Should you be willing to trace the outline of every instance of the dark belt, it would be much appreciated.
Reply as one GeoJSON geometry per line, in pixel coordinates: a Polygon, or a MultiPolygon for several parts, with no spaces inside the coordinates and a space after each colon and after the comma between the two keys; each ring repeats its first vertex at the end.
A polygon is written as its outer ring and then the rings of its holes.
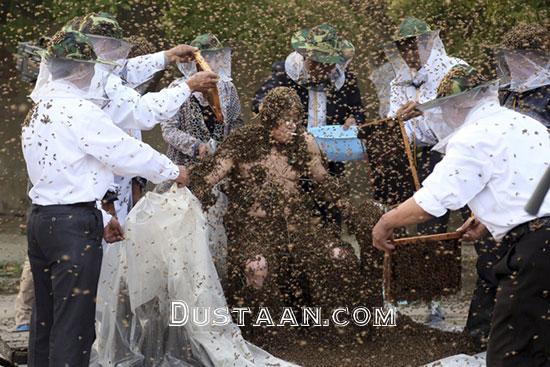
{"type": "Polygon", "coordinates": [[[517,241],[527,234],[534,232],[541,229],[550,227],[550,215],[545,217],[537,218],[530,221],[522,224],[515,227],[507,233],[503,240],[516,242],[517,241]]]}
{"type": "Polygon", "coordinates": [[[68,208],[76,208],[80,207],[87,208],[96,208],[96,203],[95,201],[91,201],[89,202],[85,202],[69,204],[44,205],[33,204],[32,207],[34,209],[43,209],[68,208]]]}

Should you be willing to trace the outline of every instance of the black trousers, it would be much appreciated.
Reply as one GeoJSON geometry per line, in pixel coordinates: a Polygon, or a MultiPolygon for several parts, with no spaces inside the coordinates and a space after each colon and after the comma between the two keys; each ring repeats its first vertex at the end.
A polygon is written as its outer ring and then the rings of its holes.
{"type": "Polygon", "coordinates": [[[477,277],[476,286],[473,293],[469,309],[467,321],[465,327],[465,332],[471,336],[476,346],[480,352],[486,350],[488,340],[489,336],[493,312],[498,285],[498,281],[495,275],[493,267],[501,259],[505,256],[510,247],[510,242],[505,242],[498,243],[490,236],[475,242],[474,245],[477,255],[476,266],[477,277]]]}
{"type": "Polygon", "coordinates": [[[487,355],[487,367],[550,367],[550,226],[546,226],[528,233],[516,235],[514,231],[503,240],[511,243],[510,248],[506,254],[494,267],[496,277],[498,281],[498,288],[491,326],[487,355]]]}
{"type": "Polygon", "coordinates": [[[40,206],[33,206],[28,223],[28,253],[35,286],[35,303],[32,316],[29,343],[28,366],[35,367],[88,366],[91,347],[95,337],[94,323],[95,317],[95,301],[102,257],[102,248],[103,224],[101,212],[89,203],[87,204],[40,206]]]}

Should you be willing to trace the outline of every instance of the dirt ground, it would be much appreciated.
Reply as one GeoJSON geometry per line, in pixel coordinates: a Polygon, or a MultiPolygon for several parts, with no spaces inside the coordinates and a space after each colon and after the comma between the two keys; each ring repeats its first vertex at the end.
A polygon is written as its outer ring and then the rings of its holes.
{"type": "Polygon", "coordinates": [[[397,367],[420,366],[452,355],[461,354],[472,355],[476,352],[465,337],[461,333],[465,325],[471,293],[476,280],[474,271],[475,253],[471,246],[462,246],[463,261],[462,288],[459,293],[438,300],[446,318],[435,325],[437,329],[424,325],[428,313],[429,305],[425,303],[401,304],[397,306],[400,314],[397,320],[397,326],[366,329],[349,327],[339,330],[316,331],[302,330],[267,332],[259,331],[249,336],[250,340],[260,345],[276,356],[292,361],[306,367],[397,367]]]}
{"type": "Polygon", "coordinates": [[[449,356],[462,353],[467,354],[474,354],[473,348],[469,345],[468,340],[458,333],[445,332],[416,323],[406,316],[402,316],[398,319],[396,327],[371,330],[347,328],[339,334],[333,331],[320,333],[308,330],[299,330],[292,332],[278,330],[276,335],[267,337],[268,341],[263,340],[266,336],[250,336],[250,340],[263,347],[276,356],[299,364],[305,367],[353,367],[357,366],[382,367],[420,366],[433,361],[449,356]]]}
{"type": "MultiPolygon", "coordinates": [[[[276,356],[292,361],[305,367],[360,367],[384,367],[419,366],[452,355],[461,353],[474,354],[474,350],[460,333],[465,323],[470,296],[475,282],[474,264],[475,254],[472,247],[462,246],[463,261],[462,288],[459,293],[439,300],[446,319],[436,325],[440,330],[423,325],[428,313],[429,305],[424,303],[402,304],[397,305],[400,313],[396,327],[367,328],[349,327],[337,329],[331,328],[318,328],[285,330],[278,328],[269,332],[259,328],[246,337],[261,346],[276,356]]],[[[20,264],[24,260],[26,243],[25,238],[20,229],[21,219],[5,219],[0,222],[0,250],[2,254],[0,261],[20,264]]],[[[14,311],[13,306],[15,298],[14,289],[7,294],[0,294],[0,336],[21,345],[27,337],[26,333],[13,333],[14,323],[14,311]]]]}

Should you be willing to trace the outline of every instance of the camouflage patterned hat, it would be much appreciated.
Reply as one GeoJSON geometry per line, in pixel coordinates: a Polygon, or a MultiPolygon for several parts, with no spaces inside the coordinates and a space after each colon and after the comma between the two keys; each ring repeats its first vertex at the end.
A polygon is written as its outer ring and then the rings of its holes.
{"type": "Polygon", "coordinates": [[[401,23],[399,29],[398,34],[394,41],[396,41],[418,36],[432,31],[429,25],[424,21],[414,17],[409,16],[404,19],[401,23]]]}
{"type": "Polygon", "coordinates": [[[67,31],[65,32],[75,31],[79,32],[82,23],[84,18],[86,17],[82,16],[77,16],[68,21],[61,29],[61,31],[67,31]]]}
{"type": "Polygon", "coordinates": [[[71,60],[79,62],[114,64],[107,61],[99,59],[93,50],[93,48],[88,38],[82,33],[74,31],[63,31],[63,30],[56,33],[52,38],[47,49],[41,54],[46,60],[57,59],[62,59],[71,60]]]}
{"type": "Polygon", "coordinates": [[[334,27],[325,23],[310,29],[304,29],[297,32],[292,36],[291,43],[293,49],[303,56],[310,58],[317,62],[327,64],[342,64],[351,59],[354,55],[355,49],[352,43],[341,38],[334,27]]]}
{"type": "Polygon", "coordinates": [[[485,83],[486,81],[480,73],[474,68],[468,65],[461,64],[453,66],[441,81],[437,89],[437,98],[447,97],[453,95],[468,91],[485,83]]]}
{"type": "Polygon", "coordinates": [[[85,34],[122,39],[123,35],[122,29],[116,19],[110,14],[102,12],[97,13],[91,13],[82,18],[80,24],[78,31],[85,34]]]}
{"type": "Polygon", "coordinates": [[[196,37],[189,45],[197,48],[202,51],[207,50],[216,50],[224,48],[224,47],[217,37],[214,34],[208,33],[202,34],[196,37]]]}

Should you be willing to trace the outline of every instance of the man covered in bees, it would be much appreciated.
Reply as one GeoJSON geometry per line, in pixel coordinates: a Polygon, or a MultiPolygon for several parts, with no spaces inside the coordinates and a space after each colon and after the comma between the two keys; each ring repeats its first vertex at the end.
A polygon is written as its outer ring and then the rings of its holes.
{"type": "Polygon", "coordinates": [[[381,273],[369,279],[364,269],[375,271],[380,268],[368,245],[369,239],[361,241],[361,264],[350,246],[343,245],[336,225],[331,227],[322,221],[317,202],[328,202],[341,209],[347,219],[352,217],[362,221],[361,229],[367,233],[381,213],[374,204],[362,205],[364,213],[349,215],[351,208],[344,185],[335,177],[328,174],[325,162],[314,139],[302,128],[303,106],[296,92],[286,87],[277,87],[267,94],[256,117],[228,137],[213,156],[208,157],[193,169],[190,188],[206,207],[209,203],[211,188],[223,179],[228,179],[224,189],[229,199],[228,210],[224,220],[228,237],[228,304],[248,307],[267,306],[274,308],[283,307],[321,306],[329,310],[348,306],[350,313],[354,305],[382,306],[381,273]]]}

